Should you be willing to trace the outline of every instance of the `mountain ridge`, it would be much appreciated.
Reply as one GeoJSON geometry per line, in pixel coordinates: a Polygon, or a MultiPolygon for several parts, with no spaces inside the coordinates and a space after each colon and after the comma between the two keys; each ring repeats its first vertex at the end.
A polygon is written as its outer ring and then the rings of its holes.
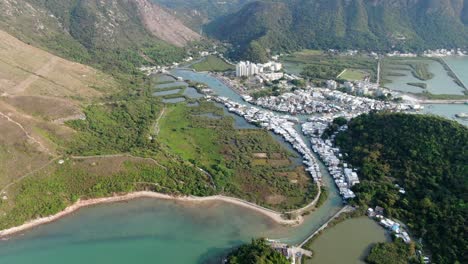
{"type": "Polygon", "coordinates": [[[468,46],[468,1],[460,0],[392,0],[388,1],[376,0],[293,0],[289,1],[281,0],[259,0],[247,4],[238,12],[221,17],[210,23],[205,27],[209,35],[224,41],[230,42],[236,47],[240,47],[240,55],[247,50],[249,45],[254,41],[259,43],[267,50],[278,52],[300,49],[300,48],[383,50],[399,49],[405,51],[419,51],[431,48],[441,48],[464,47],[468,46]]]}
{"type": "Polygon", "coordinates": [[[93,0],[5,0],[0,2],[0,28],[19,38],[23,41],[63,57],[88,64],[100,65],[100,68],[126,68],[129,72],[134,65],[148,62],[148,58],[154,63],[162,64],[171,63],[185,57],[183,47],[191,42],[200,40],[201,36],[184,25],[176,18],[163,8],[146,0],[107,0],[103,1],[93,0]]]}

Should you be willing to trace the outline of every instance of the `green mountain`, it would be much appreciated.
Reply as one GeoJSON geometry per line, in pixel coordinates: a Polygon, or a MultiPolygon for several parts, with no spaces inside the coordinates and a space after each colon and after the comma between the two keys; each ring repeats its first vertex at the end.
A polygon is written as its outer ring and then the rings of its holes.
{"type": "MultiPolygon", "coordinates": [[[[378,206],[384,207],[386,216],[403,221],[415,238],[421,238],[425,251],[431,253],[431,261],[438,264],[467,263],[466,249],[468,245],[466,237],[466,223],[468,183],[467,175],[468,171],[468,128],[455,122],[434,116],[381,112],[363,115],[351,120],[348,125],[349,129],[338,134],[335,141],[346,155],[346,162],[358,170],[361,183],[353,187],[357,197],[352,202],[363,208],[378,206]],[[395,184],[404,187],[406,192],[401,194],[395,184]]],[[[373,263],[400,263],[405,252],[402,252],[393,259],[382,262],[370,262],[373,263]]],[[[386,256],[391,256],[388,251],[377,248],[382,253],[387,252],[386,256]]],[[[381,254],[375,254],[373,258],[381,254]]]]}
{"type": "Polygon", "coordinates": [[[26,42],[67,58],[84,63],[97,65],[107,69],[112,68],[129,70],[136,65],[147,62],[156,63],[169,63],[184,57],[184,52],[182,47],[191,41],[197,40],[201,37],[196,33],[182,24],[179,20],[162,8],[145,0],[108,0],[104,1],[92,0],[5,0],[0,2],[0,28],[26,42]]]}
{"type": "Polygon", "coordinates": [[[194,1],[180,0],[150,0],[172,11],[172,14],[176,16],[189,26],[197,31],[201,29],[203,25],[221,16],[238,11],[242,6],[254,0],[232,0],[228,1],[210,0],[198,0],[194,1]]]}
{"type": "Polygon", "coordinates": [[[458,47],[468,47],[468,1],[460,0],[290,0],[263,0],[246,4],[242,9],[235,13],[221,17],[206,26],[206,30],[210,35],[240,47],[241,54],[248,50],[249,46],[256,42],[266,49],[274,52],[292,50],[301,48],[386,50],[395,49],[418,51],[429,48],[458,47]]]}

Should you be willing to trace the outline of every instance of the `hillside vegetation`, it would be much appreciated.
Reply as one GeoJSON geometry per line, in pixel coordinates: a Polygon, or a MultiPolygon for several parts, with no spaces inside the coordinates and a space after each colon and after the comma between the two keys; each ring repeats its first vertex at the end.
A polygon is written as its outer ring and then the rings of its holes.
{"type": "Polygon", "coordinates": [[[349,124],[349,129],[337,135],[336,142],[345,154],[347,161],[359,170],[361,183],[352,188],[358,194],[354,203],[363,207],[381,205],[389,217],[396,218],[406,223],[415,238],[421,237],[423,243],[431,254],[434,263],[463,263],[467,261],[466,256],[467,241],[466,237],[466,222],[468,183],[468,128],[455,122],[432,116],[384,113],[373,113],[355,118],[349,124]],[[400,194],[397,184],[406,190],[406,194],[400,194]]]}
{"type": "Polygon", "coordinates": [[[278,264],[289,264],[290,262],[280,253],[276,251],[269,246],[264,239],[257,239],[248,244],[243,245],[230,254],[227,259],[227,264],[261,264],[265,263],[278,264]]]}
{"type": "Polygon", "coordinates": [[[403,50],[419,51],[429,48],[435,48],[466,47],[468,42],[468,30],[466,17],[468,2],[461,0],[416,0],[412,1],[398,0],[393,1],[337,0],[282,0],[268,1],[260,0],[247,4],[238,12],[221,17],[207,25],[206,29],[208,33],[215,37],[232,43],[235,48],[234,55],[246,57],[245,53],[253,43],[258,43],[268,51],[277,52],[288,51],[306,48],[331,49],[388,50],[394,47],[403,50]]]}
{"type": "Polygon", "coordinates": [[[107,1],[87,0],[6,0],[0,2],[0,29],[7,31],[25,42],[42,48],[69,59],[76,61],[94,65],[109,72],[116,71],[131,72],[137,66],[144,63],[161,64],[166,64],[182,59],[185,54],[181,47],[192,41],[198,40],[200,36],[185,26],[173,16],[161,8],[145,0],[111,0],[107,1]]]}
{"type": "Polygon", "coordinates": [[[258,204],[277,209],[294,209],[305,205],[314,198],[318,190],[307,174],[302,164],[295,164],[290,160],[295,156],[282,146],[266,131],[258,129],[235,129],[232,118],[223,114],[223,109],[208,102],[200,102],[200,106],[191,107],[181,104],[167,108],[166,113],[160,124],[161,129],[158,136],[158,141],[167,147],[169,152],[177,155],[210,173],[219,192],[230,196],[239,197],[258,204]]]}
{"type": "Polygon", "coordinates": [[[55,142],[65,142],[73,136],[73,130],[63,125],[63,120],[81,118],[81,105],[93,102],[117,90],[119,86],[112,77],[88,66],[68,61],[26,44],[0,30],[0,169],[0,189],[21,176],[43,166],[64,149],[55,142]]]}
{"type": "Polygon", "coordinates": [[[216,72],[223,72],[231,70],[235,70],[235,69],[234,65],[229,64],[222,59],[216,56],[212,55],[208,56],[204,60],[194,64],[191,67],[195,70],[201,72],[205,71],[216,72]]]}
{"type": "Polygon", "coordinates": [[[194,1],[180,0],[151,0],[151,1],[167,8],[187,25],[196,30],[200,30],[203,25],[220,16],[237,11],[245,4],[254,0],[232,0],[228,1],[210,0],[198,0],[194,1]]]}

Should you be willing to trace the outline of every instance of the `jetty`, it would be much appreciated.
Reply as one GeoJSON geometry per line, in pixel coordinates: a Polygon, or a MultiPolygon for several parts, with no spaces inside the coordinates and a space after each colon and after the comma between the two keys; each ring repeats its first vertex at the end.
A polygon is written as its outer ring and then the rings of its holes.
{"type": "Polygon", "coordinates": [[[306,238],[303,242],[298,245],[299,248],[301,248],[309,241],[315,236],[323,230],[326,229],[329,223],[334,220],[343,213],[347,212],[351,212],[355,210],[354,207],[347,205],[346,205],[333,216],[318,229],[306,238]]]}

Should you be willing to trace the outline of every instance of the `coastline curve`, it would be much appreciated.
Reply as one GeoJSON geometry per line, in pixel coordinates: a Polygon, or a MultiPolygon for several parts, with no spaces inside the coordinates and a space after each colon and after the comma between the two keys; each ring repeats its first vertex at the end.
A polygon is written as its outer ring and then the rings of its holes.
{"type": "MultiPolygon", "coordinates": [[[[50,216],[38,218],[27,222],[21,225],[2,230],[0,232],[0,238],[4,239],[35,227],[53,222],[72,213],[77,211],[82,208],[100,204],[113,203],[122,202],[142,198],[150,198],[166,200],[173,200],[185,202],[201,202],[220,201],[244,207],[255,211],[269,218],[279,224],[293,226],[297,226],[302,224],[304,219],[303,219],[302,215],[297,215],[295,219],[283,219],[283,213],[275,211],[247,201],[237,198],[219,195],[205,197],[189,196],[179,196],[147,191],[140,191],[121,195],[116,195],[109,197],[88,199],[86,200],[79,200],[75,203],[67,207],[62,211],[50,216]]],[[[320,191],[314,200],[303,208],[292,211],[294,212],[301,212],[314,206],[318,200],[320,193],[320,191]]]]}

